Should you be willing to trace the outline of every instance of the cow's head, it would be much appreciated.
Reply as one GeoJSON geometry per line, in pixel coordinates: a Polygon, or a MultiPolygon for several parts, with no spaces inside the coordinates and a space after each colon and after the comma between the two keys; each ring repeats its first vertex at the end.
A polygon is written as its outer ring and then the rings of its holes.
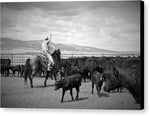
{"type": "Polygon", "coordinates": [[[63,84],[63,81],[62,83],[63,80],[58,80],[60,81],[56,81],[55,86],[55,90],[57,90],[61,88],[62,88],[63,84]]]}
{"type": "Polygon", "coordinates": [[[104,91],[109,92],[112,90],[113,90],[119,87],[119,81],[115,75],[111,73],[104,73],[103,75],[104,89],[103,87],[104,91]]]}

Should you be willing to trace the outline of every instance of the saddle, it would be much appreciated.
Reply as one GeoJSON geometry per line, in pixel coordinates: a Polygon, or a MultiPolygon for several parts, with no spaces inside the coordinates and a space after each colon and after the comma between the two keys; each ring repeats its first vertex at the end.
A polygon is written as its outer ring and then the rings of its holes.
{"type": "Polygon", "coordinates": [[[46,53],[43,52],[39,54],[41,55],[41,56],[46,58],[48,61],[48,57],[46,53]]]}
{"type": "Polygon", "coordinates": [[[43,62],[47,64],[48,61],[49,63],[49,60],[47,54],[43,52],[41,52],[38,56],[41,58],[43,62]]]}
{"type": "MultiPolygon", "coordinates": [[[[51,63],[51,60],[49,60],[47,53],[43,52],[41,53],[40,54],[44,61],[48,61],[46,62],[51,63]]],[[[51,55],[51,57],[52,57],[52,56],[51,55]]],[[[53,58],[52,59],[53,61],[53,58]]]]}

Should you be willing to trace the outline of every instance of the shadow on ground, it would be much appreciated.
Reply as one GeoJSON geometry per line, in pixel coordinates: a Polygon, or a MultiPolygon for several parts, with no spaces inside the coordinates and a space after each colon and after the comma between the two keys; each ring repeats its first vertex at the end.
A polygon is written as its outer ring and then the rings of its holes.
{"type": "Polygon", "coordinates": [[[33,87],[35,88],[43,88],[50,87],[54,87],[55,85],[56,84],[53,84],[49,85],[45,85],[47,86],[41,85],[37,85],[33,87]]]}
{"type": "Polygon", "coordinates": [[[101,97],[111,97],[106,93],[99,93],[98,96],[101,97]]]}
{"type": "Polygon", "coordinates": [[[78,100],[75,100],[63,101],[63,103],[68,102],[68,103],[71,102],[78,102],[79,101],[88,99],[88,97],[81,97],[83,98],[79,98],[78,100]]]}

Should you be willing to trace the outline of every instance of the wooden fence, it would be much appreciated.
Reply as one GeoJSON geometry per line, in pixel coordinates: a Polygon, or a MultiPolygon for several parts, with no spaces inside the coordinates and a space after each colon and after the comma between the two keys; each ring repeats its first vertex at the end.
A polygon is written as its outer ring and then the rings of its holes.
{"type": "MultiPolygon", "coordinates": [[[[125,57],[130,57],[128,56],[133,57],[137,57],[141,55],[137,54],[61,54],[61,59],[65,59],[73,57],[103,57],[101,56],[110,57],[118,57],[116,56],[125,57]]],[[[32,54],[1,54],[1,59],[7,59],[7,58],[11,59],[11,64],[12,66],[20,64],[25,64],[26,59],[31,57],[34,55],[32,54]]]]}

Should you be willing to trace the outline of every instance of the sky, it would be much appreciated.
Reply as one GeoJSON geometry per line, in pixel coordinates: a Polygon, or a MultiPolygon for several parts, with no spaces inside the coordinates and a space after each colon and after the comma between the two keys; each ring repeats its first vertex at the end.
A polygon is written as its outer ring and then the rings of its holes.
{"type": "Polygon", "coordinates": [[[32,40],[43,40],[50,34],[52,34],[52,41],[56,43],[71,44],[94,47],[111,50],[120,51],[140,51],[140,1],[126,1],[122,2],[116,1],[89,1],[83,2],[39,2],[33,3],[29,2],[23,3],[1,3],[1,37],[6,37],[14,39],[17,39],[25,41],[32,40]]]}

